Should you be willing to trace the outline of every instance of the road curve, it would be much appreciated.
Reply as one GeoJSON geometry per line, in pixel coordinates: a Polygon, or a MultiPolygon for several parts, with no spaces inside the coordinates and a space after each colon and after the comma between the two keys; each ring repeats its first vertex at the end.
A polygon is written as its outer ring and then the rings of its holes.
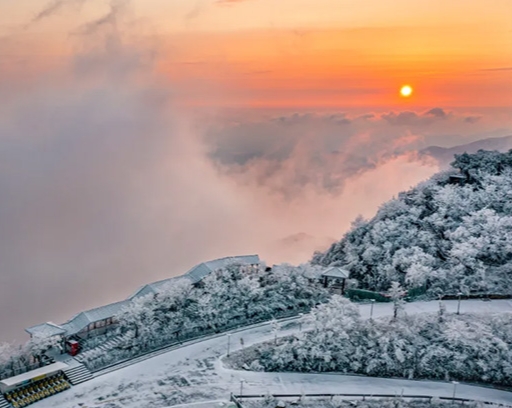
{"type": "MultiPolygon", "coordinates": [[[[229,369],[223,366],[222,357],[226,354],[228,336],[220,335],[193,342],[141,362],[100,376],[60,394],[36,403],[35,408],[57,407],[68,408],[80,406],[99,407],[118,402],[120,407],[135,408],[149,407],[157,404],[162,407],[162,395],[167,395],[168,407],[188,402],[226,398],[230,392],[239,393],[241,387],[243,393],[260,394],[269,393],[371,393],[417,394],[452,397],[454,389],[454,384],[443,382],[379,378],[349,375],[326,374],[278,373],[249,372],[229,369]],[[180,394],[181,401],[174,396],[180,394]]],[[[457,397],[493,402],[512,406],[512,392],[458,383],[455,390],[457,397]]],[[[231,352],[240,349],[243,343],[244,347],[271,339],[273,335],[269,324],[263,324],[232,332],[229,340],[231,352]]],[[[496,300],[488,302],[476,300],[461,301],[461,313],[512,313],[512,300],[496,300]]],[[[438,311],[439,305],[437,301],[408,303],[405,311],[410,314],[438,311]]],[[[373,317],[392,315],[392,304],[374,304],[373,317]]],[[[294,319],[284,323],[278,336],[285,336],[300,330],[294,319]]],[[[456,312],[457,301],[444,301],[448,312],[456,312]]],[[[361,316],[369,317],[370,305],[361,305],[361,316]]]]}

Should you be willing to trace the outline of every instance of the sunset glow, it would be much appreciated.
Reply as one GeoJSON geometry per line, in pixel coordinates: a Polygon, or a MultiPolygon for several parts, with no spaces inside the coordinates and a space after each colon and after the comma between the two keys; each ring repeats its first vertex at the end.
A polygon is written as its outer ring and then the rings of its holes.
{"type": "MultiPolygon", "coordinates": [[[[389,85],[407,78],[425,90],[414,98],[414,104],[423,107],[440,104],[447,106],[512,106],[512,44],[510,34],[512,23],[507,17],[510,4],[507,0],[496,0],[491,8],[482,1],[472,2],[461,9],[455,1],[419,1],[412,7],[404,0],[395,0],[389,7],[375,0],[363,5],[350,3],[350,19],[337,0],[283,0],[278,2],[267,0],[226,1],[208,0],[194,4],[184,1],[150,1],[132,0],[132,17],[139,16],[137,42],[157,49],[159,71],[180,89],[181,101],[188,105],[267,106],[322,107],[349,106],[393,106],[400,103],[389,96],[389,85]],[[214,89],[223,93],[222,101],[211,93],[214,89]],[[183,84],[194,84],[194,89],[183,92],[183,84]],[[274,14],[282,17],[269,20],[268,16],[274,14]]],[[[33,76],[62,66],[76,49],[77,33],[107,11],[105,3],[90,1],[59,1],[54,13],[41,13],[45,8],[45,0],[30,0],[26,2],[11,2],[2,6],[6,11],[0,14],[0,29],[6,36],[2,43],[7,55],[0,66],[0,73],[7,80],[33,76]],[[12,27],[27,25],[27,21],[33,21],[17,36],[12,27]]]]}
{"type": "Polygon", "coordinates": [[[512,23],[509,0],[366,0],[0,0],[0,190],[2,194],[0,252],[3,273],[0,288],[0,319],[4,336],[14,339],[23,328],[41,321],[59,321],[88,307],[125,298],[136,286],[174,276],[205,260],[245,253],[257,253],[271,265],[275,262],[301,263],[339,238],[359,215],[368,220],[385,201],[438,171],[440,164],[426,153],[491,139],[499,141],[512,135],[512,23]],[[19,318],[11,319],[11,310],[19,311],[19,318]]]}

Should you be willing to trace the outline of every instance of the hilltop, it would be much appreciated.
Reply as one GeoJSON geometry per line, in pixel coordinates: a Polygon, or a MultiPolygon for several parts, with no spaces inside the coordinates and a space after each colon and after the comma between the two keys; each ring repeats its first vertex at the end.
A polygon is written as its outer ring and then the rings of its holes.
{"type": "Polygon", "coordinates": [[[437,174],[381,206],[376,215],[371,220],[365,220],[360,217],[354,221],[351,230],[325,252],[314,254],[312,263],[322,265],[341,265],[349,271],[351,279],[355,279],[360,288],[380,291],[387,290],[395,280],[408,288],[431,296],[448,293],[471,292],[503,293],[510,291],[512,263],[512,150],[506,153],[481,150],[474,154],[456,155],[450,169],[437,174]]]}

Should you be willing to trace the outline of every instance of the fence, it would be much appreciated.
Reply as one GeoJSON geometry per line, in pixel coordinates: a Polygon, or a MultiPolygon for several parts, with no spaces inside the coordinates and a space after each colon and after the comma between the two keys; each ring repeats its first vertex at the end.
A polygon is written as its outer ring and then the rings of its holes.
{"type": "MultiPolygon", "coordinates": [[[[499,294],[477,293],[471,293],[469,294],[464,294],[460,296],[460,300],[477,299],[487,299],[492,300],[492,299],[496,300],[503,299],[512,299],[512,294],[499,294]]],[[[460,295],[456,294],[448,294],[441,297],[442,300],[458,300],[460,295]]]]}
{"type": "MultiPolygon", "coordinates": [[[[233,321],[216,330],[206,329],[183,331],[175,333],[173,337],[154,339],[147,339],[145,345],[140,344],[141,348],[134,352],[129,349],[124,349],[122,344],[116,345],[114,353],[110,355],[102,353],[104,355],[97,359],[89,359],[87,358],[81,361],[93,372],[95,372],[124,363],[132,359],[141,357],[148,354],[180,344],[184,342],[196,340],[209,335],[224,333],[231,330],[235,330],[243,327],[268,321],[274,318],[286,318],[309,312],[311,307],[296,308],[298,309],[280,311],[273,314],[269,314],[261,315],[251,319],[246,319],[233,321]]],[[[378,293],[357,289],[350,289],[346,291],[348,296],[353,295],[361,300],[366,297],[366,299],[374,299],[381,301],[389,302],[391,300],[378,293]]],[[[508,298],[512,298],[512,295],[480,294],[461,295],[461,299],[482,298],[497,299],[508,298]]],[[[458,299],[458,295],[446,295],[443,299],[458,299]]]]}
{"type": "MultiPolygon", "coordinates": [[[[391,299],[384,294],[383,293],[360,289],[347,289],[344,294],[352,301],[363,301],[372,299],[378,302],[391,302],[391,299]]],[[[470,293],[461,295],[455,294],[446,294],[439,297],[443,300],[457,300],[460,298],[461,300],[478,299],[489,300],[512,299],[512,294],[480,293],[470,293]]],[[[404,299],[408,301],[412,301],[419,296],[424,295],[426,292],[424,288],[413,288],[408,291],[404,299]]]]}
{"type": "Polygon", "coordinates": [[[478,403],[495,407],[512,408],[512,406],[488,401],[480,401],[463,398],[453,397],[442,397],[426,395],[414,395],[403,394],[399,395],[395,394],[360,394],[356,393],[332,394],[315,393],[313,394],[283,394],[261,395],[237,395],[231,394],[230,399],[238,408],[244,408],[241,401],[244,399],[265,399],[269,397],[272,397],[276,399],[296,399],[300,400],[304,398],[322,398],[331,400],[335,397],[344,398],[354,400],[359,399],[363,401],[371,399],[395,399],[399,398],[405,400],[420,400],[432,404],[433,400],[438,400],[456,403],[463,405],[467,403],[478,403]]]}
{"type": "Polygon", "coordinates": [[[360,289],[347,289],[345,292],[346,297],[348,297],[351,301],[370,300],[374,300],[378,302],[390,302],[391,299],[378,292],[360,289]]]}

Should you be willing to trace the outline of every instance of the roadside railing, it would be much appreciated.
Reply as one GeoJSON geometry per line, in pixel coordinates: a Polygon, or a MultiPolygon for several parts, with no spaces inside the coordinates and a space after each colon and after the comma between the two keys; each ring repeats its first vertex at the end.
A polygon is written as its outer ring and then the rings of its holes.
{"type": "Polygon", "coordinates": [[[455,397],[449,397],[425,395],[409,394],[380,394],[340,393],[332,394],[326,393],[315,393],[311,394],[285,394],[249,395],[251,394],[237,395],[231,394],[230,399],[238,408],[244,408],[241,400],[248,399],[266,399],[270,397],[277,399],[287,400],[292,399],[293,401],[302,400],[306,398],[314,399],[319,398],[332,400],[336,397],[351,400],[359,400],[363,401],[379,399],[391,399],[412,400],[418,400],[426,402],[430,404],[434,404],[436,400],[446,401],[463,405],[471,403],[478,403],[495,407],[511,408],[512,406],[500,403],[455,397]]]}
{"type": "Polygon", "coordinates": [[[95,365],[93,361],[82,360],[82,363],[86,365],[89,370],[94,373],[117,366],[144,356],[188,342],[198,340],[209,336],[222,334],[242,328],[262,323],[269,322],[275,318],[280,319],[284,319],[298,316],[302,313],[306,313],[310,311],[312,307],[305,307],[276,313],[272,316],[266,315],[259,318],[248,320],[234,324],[229,324],[224,326],[218,330],[205,330],[186,333],[181,335],[156,344],[154,347],[149,347],[140,351],[104,364],[95,365]]]}
{"type": "Polygon", "coordinates": [[[471,293],[469,294],[464,294],[459,296],[458,294],[448,294],[441,296],[441,300],[457,300],[460,298],[461,300],[478,299],[493,300],[508,299],[512,299],[512,294],[500,294],[478,293],[471,293]]]}

